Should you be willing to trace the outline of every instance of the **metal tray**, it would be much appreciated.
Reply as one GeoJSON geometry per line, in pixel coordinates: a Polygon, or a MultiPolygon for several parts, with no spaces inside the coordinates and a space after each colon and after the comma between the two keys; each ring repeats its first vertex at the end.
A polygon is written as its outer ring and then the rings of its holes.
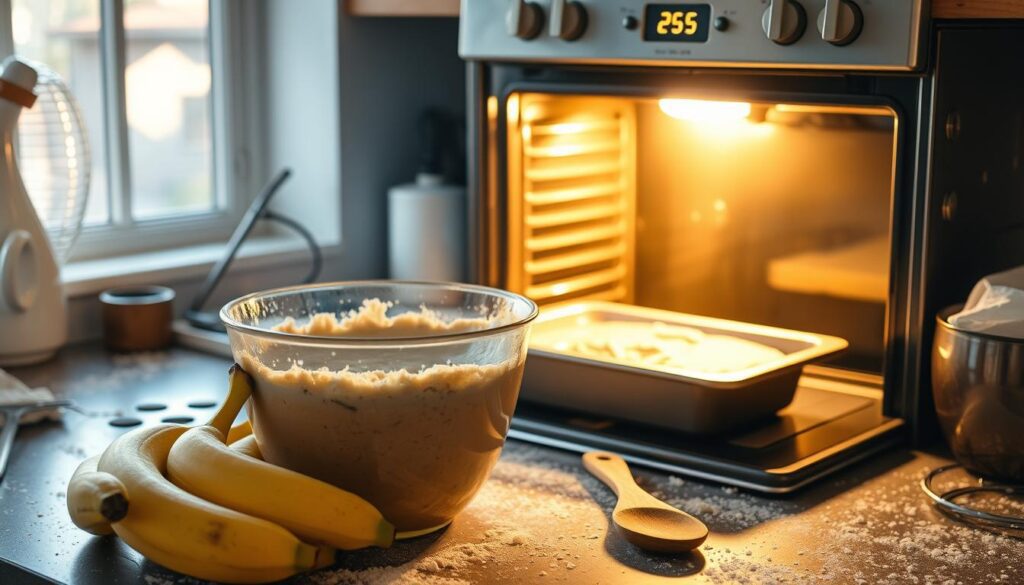
{"type": "Polygon", "coordinates": [[[844,350],[848,344],[841,338],[798,331],[608,302],[588,301],[545,308],[533,326],[521,397],[529,401],[693,433],[716,433],[733,429],[745,423],[772,415],[792,401],[804,363],[844,350]],[[779,349],[784,355],[777,360],[741,370],[722,373],[708,373],[655,365],[641,365],[608,357],[597,357],[559,350],[536,341],[538,336],[560,330],[585,328],[587,324],[602,321],[656,322],[693,328],[709,334],[727,335],[756,342],[779,349]]]}

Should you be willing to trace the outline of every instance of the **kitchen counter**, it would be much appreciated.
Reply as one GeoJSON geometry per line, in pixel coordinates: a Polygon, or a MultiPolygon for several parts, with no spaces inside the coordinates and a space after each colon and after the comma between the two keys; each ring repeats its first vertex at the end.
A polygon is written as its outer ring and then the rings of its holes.
{"type": "MultiPolygon", "coordinates": [[[[403,582],[433,584],[492,582],[543,583],[641,583],[676,582],[709,583],[1024,583],[1024,540],[990,533],[952,521],[933,509],[917,483],[928,470],[950,461],[942,455],[893,449],[786,498],[770,498],[636,468],[638,479],[647,489],[703,519],[711,529],[711,536],[698,552],[678,557],[647,555],[621,540],[609,523],[614,499],[608,489],[584,473],[575,455],[510,440],[495,471],[471,506],[444,532],[398,544],[387,551],[371,550],[345,554],[337,566],[292,580],[297,583],[334,584],[403,582]]],[[[84,413],[66,412],[61,423],[42,423],[21,428],[8,475],[0,486],[0,583],[194,583],[146,560],[116,539],[93,537],[75,528],[67,516],[64,491],[67,479],[81,459],[99,452],[123,430],[107,424],[115,416],[134,416],[149,424],[169,416],[189,416],[204,421],[213,409],[188,407],[190,401],[223,398],[229,364],[223,359],[178,349],[163,353],[114,357],[93,344],[65,349],[57,360],[42,366],[10,370],[30,385],[49,385],[57,395],[75,400],[84,413]],[[134,409],[140,403],[166,403],[166,410],[142,412],[134,409]]]]}

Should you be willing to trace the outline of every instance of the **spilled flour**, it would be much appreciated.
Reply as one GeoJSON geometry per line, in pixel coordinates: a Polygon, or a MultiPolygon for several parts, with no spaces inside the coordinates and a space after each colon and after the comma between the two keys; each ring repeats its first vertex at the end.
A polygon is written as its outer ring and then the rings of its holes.
{"type": "Polygon", "coordinates": [[[526,545],[532,538],[531,534],[505,527],[489,529],[482,534],[481,542],[454,544],[424,558],[411,561],[395,566],[380,566],[361,569],[340,569],[322,572],[310,576],[310,582],[320,585],[373,585],[387,583],[404,583],[434,585],[461,585],[471,582],[457,575],[474,566],[483,567],[502,558],[502,551],[509,547],[520,547],[526,545]]]}
{"type": "Polygon", "coordinates": [[[170,352],[155,351],[123,354],[110,354],[109,359],[113,367],[103,370],[103,374],[89,374],[64,384],[58,384],[54,391],[63,390],[63,385],[74,383],[74,393],[78,396],[110,392],[121,389],[129,385],[148,381],[181,364],[181,359],[170,352]]]}
{"type": "MultiPolygon", "coordinates": [[[[575,455],[530,446],[510,441],[492,475],[475,500],[446,532],[396,544],[392,549],[345,553],[337,567],[297,578],[297,582],[318,585],[462,585],[472,583],[616,583],[679,582],[729,585],[830,583],[894,585],[908,583],[945,585],[1004,584],[1024,583],[1024,540],[993,534],[951,521],[933,509],[917,485],[925,470],[942,462],[937,458],[917,454],[918,459],[872,470],[870,463],[790,498],[769,498],[719,486],[637,470],[643,487],[704,520],[713,532],[698,554],[670,557],[647,554],[627,544],[607,524],[615,500],[610,491],[583,471],[575,455]]],[[[193,582],[185,578],[169,578],[148,585],[193,582]]],[[[1012,511],[1007,503],[993,504],[993,511],[1012,511]]]]}
{"type": "Polygon", "coordinates": [[[447,532],[396,545],[389,551],[374,551],[365,555],[372,558],[372,564],[363,564],[360,553],[341,561],[347,567],[315,573],[306,578],[315,585],[374,585],[388,583],[404,583],[416,585],[459,585],[479,582],[484,576],[498,574],[505,582],[521,582],[544,578],[549,573],[574,571],[582,559],[581,549],[589,547],[605,535],[607,526],[597,521],[615,504],[610,494],[601,492],[603,507],[598,507],[585,484],[598,491],[596,480],[578,475],[568,466],[534,463],[545,451],[517,444],[509,445],[488,481],[469,507],[447,532]],[[592,515],[596,520],[573,530],[563,528],[581,515],[592,515]],[[470,525],[472,533],[457,539],[451,537],[463,525],[470,525]],[[428,547],[424,552],[407,557],[421,547],[428,547]]]}
{"type": "Polygon", "coordinates": [[[750,528],[767,521],[781,518],[797,511],[797,507],[790,502],[783,500],[773,500],[744,493],[734,487],[722,487],[715,490],[703,490],[698,494],[694,494],[692,489],[683,489],[687,482],[672,475],[668,480],[668,489],[658,489],[656,485],[651,491],[665,501],[678,508],[703,519],[716,531],[728,531],[733,532],[750,528]],[[677,495],[680,490],[689,495],[677,495]]]}
{"type": "MultiPolygon", "coordinates": [[[[839,494],[816,505],[803,504],[804,512],[775,522],[769,535],[754,533],[736,546],[705,545],[705,554],[709,562],[702,575],[708,582],[724,584],[835,583],[893,585],[908,583],[952,585],[1024,582],[1024,540],[1001,534],[995,534],[948,519],[933,507],[920,489],[919,482],[927,471],[912,463],[858,485],[846,480],[833,480],[833,485],[840,488],[839,494]]],[[[1001,499],[994,511],[1009,512],[1018,505],[1001,499]]]]}
{"type": "MultiPolygon", "coordinates": [[[[639,481],[647,490],[701,518],[713,531],[698,555],[675,557],[652,556],[624,543],[607,524],[615,500],[609,491],[580,469],[574,456],[511,442],[478,498],[457,522],[486,527],[459,540],[442,534],[426,552],[394,566],[328,571],[308,577],[313,583],[334,585],[392,583],[432,585],[487,582],[546,583],[638,583],[659,577],[674,578],[688,576],[687,582],[723,584],[837,583],[893,585],[907,583],[952,585],[1024,583],[1024,541],[975,529],[949,520],[933,509],[918,487],[919,479],[939,460],[913,461],[872,478],[870,471],[842,476],[792,498],[771,498],[679,478],[640,472],[639,481]]],[[[1012,512],[1012,504],[994,505],[994,511],[1012,512]]]]}

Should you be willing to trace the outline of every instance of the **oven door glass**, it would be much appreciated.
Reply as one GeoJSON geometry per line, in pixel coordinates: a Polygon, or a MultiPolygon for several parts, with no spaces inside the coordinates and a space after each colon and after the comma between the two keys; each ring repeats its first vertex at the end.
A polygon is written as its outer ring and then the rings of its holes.
{"type": "Polygon", "coordinates": [[[883,371],[890,278],[890,234],[897,118],[889,108],[820,104],[698,100],[686,95],[646,98],[516,93],[506,103],[507,138],[506,285],[544,304],[599,299],[838,336],[849,341],[849,349],[827,361],[830,366],[875,374],[883,371]]]}

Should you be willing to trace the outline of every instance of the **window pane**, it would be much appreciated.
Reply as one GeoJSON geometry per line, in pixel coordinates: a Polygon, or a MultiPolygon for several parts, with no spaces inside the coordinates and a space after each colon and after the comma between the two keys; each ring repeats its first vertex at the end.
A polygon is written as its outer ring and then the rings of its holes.
{"type": "Polygon", "coordinates": [[[208,45],[208,3],[204,0],[127,0],[123,8],[126,33],[126,111],[129,130],[133,211],[135,218],[149,218],[212,210],[215,206],[212,179],[212,143],[210,125],[210,96],[211,76],[208,45]]]}
{"type": "Polygon", "coordinates": [[[99,33],[100,15],[99,0],[14,0],[12,4],[12,30],[16,53],[29,59],[43,63],[63,77],[80,105],[84,122],[89,138],[92,162],[90,191],[85,218],[86,223],[105,223],[109,219],[106,169],[106,155],[104,147],[104,116],[99,33]]]}

